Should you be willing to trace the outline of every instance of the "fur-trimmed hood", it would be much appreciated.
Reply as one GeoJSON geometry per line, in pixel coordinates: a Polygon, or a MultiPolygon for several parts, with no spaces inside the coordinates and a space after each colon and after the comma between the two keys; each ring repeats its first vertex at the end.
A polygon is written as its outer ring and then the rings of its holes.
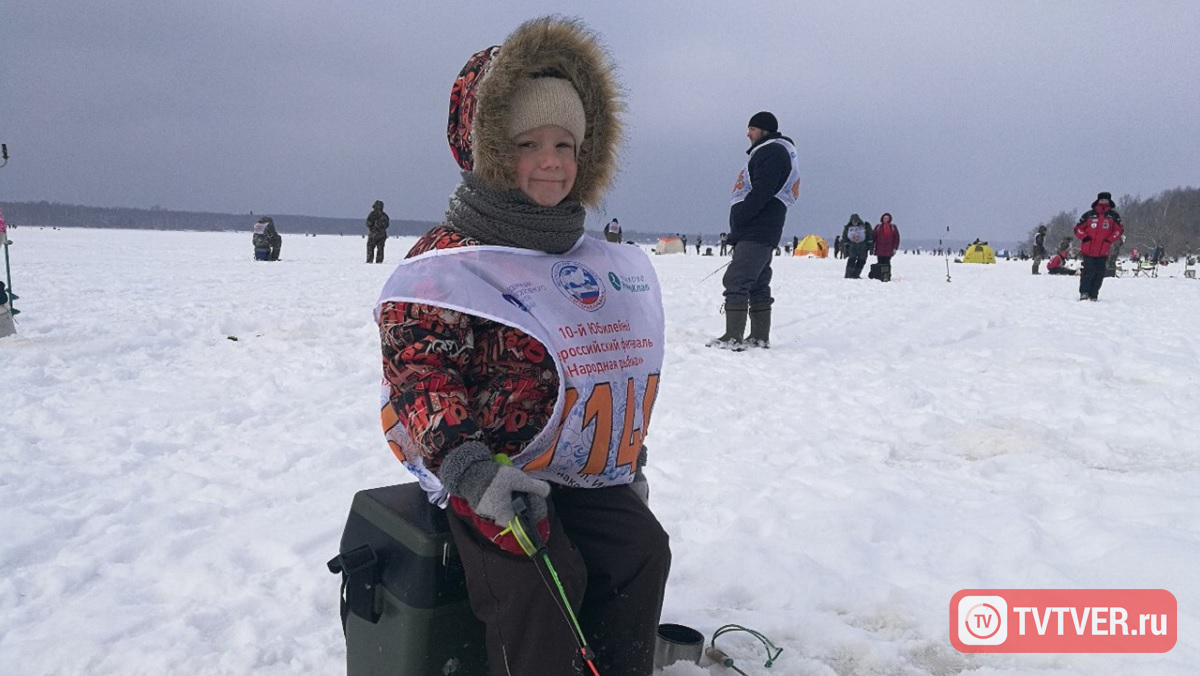
{"type": "Polygon", "coordinates": [[[568,80],[575,88],[583,104],[587,125],[584,139],[578,140],[578,176],[568,199],[576,199],[589,207],[598,204],[615,177],[623,131],[620,116],[624,109],[622,92],[615,78],[613,62],[597,35],[577,20],[554,17],[542,17],[524,23],[514,31],[494,53],[473,93],[475,98],[470,133],[473,172],[488,183],[500,188],[516,189],[513,146],[508,134],[514,93],[524,78],[551,75],[568,80]]]}

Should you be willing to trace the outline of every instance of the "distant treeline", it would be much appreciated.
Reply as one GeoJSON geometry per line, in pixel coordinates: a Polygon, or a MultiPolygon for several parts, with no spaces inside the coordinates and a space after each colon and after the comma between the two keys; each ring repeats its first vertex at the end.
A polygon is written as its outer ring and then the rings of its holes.
{"type": "MultiPolygon", "coordinates": [[[[96,207],[45,201],[33,202],[5,202],[0,203],[7,223],[20,227],[25,226],[202,231],[249,231],[259,216],[271,216],[281,234],[325,234],[366,235],[365,218],[369,209],[365,209],[362,218],[331,218],[297,215],[283,215],[266,212],[242,214],[178,211],[154,207],[149,209],[96,207]]],[[[434,222],[391,218],[389,235],[420,236],[435,226],[434,222]]],[[[661,237],[675,236],[673,232],[640,232],[627,230],[623,235],[626,240],[651,245],[661,237]]],[[[943,245],[940,239],[904,239],[904,248],[930,251],[943,245]]],[[[702,233],[703,247],[719,248],[719,236],[715,233],[702,233]]],[[[944,246],[960,250],[969,240],[946,239],[944,246]]],[[[589,234],[602,238],[602,223],[589,228],[589,234]]],[[[688,238],[689,247],[694,247],[697,233],[680,233],[688,238]]],[[[1008,244],[992,242],[994,247],[1002,248],[1008,244]]],[[[790,234],[783,239],[790,242],[790,234]]]]}
{"type": "MultiPolygon", "coordinates": [[[[1126,240],[1122,247],[1123,256],[1135,247],[1147,254],[1157,246],[1162,245],[1166,256],[1179,257],[1200,252],[1200,189],[1188,187],[1171,189],[1146,199],[1126,195],[1118,199],[1116,207],[1122,219],[1126,240]]],[[[1047,226],[1045,245],[1049,253],[1053,253],[1063,238],[1070,238],[1074,247],[1078,249],[1078,240],[1074,239],[1073,230],[1081,214],[1083,210],[1060,213],[1041,225],[1047,226]]],[[[1036,227],[1029,234],[1023,246],[1031,253],[1036,227]]]]}
{"type": "MultiPolygon", "coordinates": [[[[363,218],[331,218],[267,213],[235,214],[177,211],[158,208],[144,209],[94,207],[42,201],[38,202],[3,202],[2,207],[5,219],[11,225],[22,226],[75,227],[123,229],[178,230],[201,231],[249,231],[259,216],[271,216],[281,234],[334,234],[357,235],[366,233],[365,218],[370,209],[364,209],[363,218]]],[[[419,235],[430,229],[435,223],[392,218],[390,222],[389,235],[419,235]]]]}
{"type": "MultiPolygon", "coordinates": [[[[7,223],[23,226],[202,231],[249,231],[260,216],[271,216],[280,234],[327,234],[366,235],[365,218],[369,209],[364,210],[363,218],[330,218],[296,215],[282,215],[266,212],[240,215],[219,213],[178,211],[154,207],[149,209],[96,207],[45,201],[33,202],[0,202],[7,223]]],[[[438,223],[391,218],[388,234],[394,236],[420,236],[438,223]]],[[[627,232],[626,237],[634,242],[656,242],[659,234],[627,232]]],[[[711,234],[710,242],[715,245],[718,237],[711,234]]],[[[602,237],[601,229],[591,234],[602,237]]]]}

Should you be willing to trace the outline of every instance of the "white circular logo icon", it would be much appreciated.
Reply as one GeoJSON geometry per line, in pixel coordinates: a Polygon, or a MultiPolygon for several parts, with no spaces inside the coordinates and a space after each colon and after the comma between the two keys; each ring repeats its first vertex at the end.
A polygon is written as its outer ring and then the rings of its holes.
{"type": "Polygon", "coordinates": [[[1007,638],[1007,626],[1008,604],[1002,596],[965,596],[958,601],[958,638],[965,645],[1001,645],[1007,638]]]}

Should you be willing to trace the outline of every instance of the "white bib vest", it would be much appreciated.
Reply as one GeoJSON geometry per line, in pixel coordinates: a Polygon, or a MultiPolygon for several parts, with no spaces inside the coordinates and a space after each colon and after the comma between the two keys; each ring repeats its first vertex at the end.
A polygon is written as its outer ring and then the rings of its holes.
{"type": "MultiPolygon", "coordinates": [[[[615,246],[583,236],[570,251],[560,255],[500,246],[470,246],[433,251],[402,261],[383,287],[379,301],[418,303],[446,308],[515,327],[535,338],[551,352],[559,379],[558,398],[548,424],[511,462],[536,478],[574,487],[601,487],[631,482],[656,397],[664,350],[664,319],[659,282],[647,255],[635,246],[615,246]]],[[[426,469],[402,425],[396,421],[384,432],[390,445],[400,450],[406,467],[416,476],[433,501],[443,505],[447,495],[439,479],[426,469]]],[[[383,382],[381,407],[390,407],[388,383],[383,382]]]]}
{"type": "Polygon", "coordinates": [[[782,202],[785,206],[790,207],[798,197],[800,181],[799,174],[798,154],[794,145],[781,138],[775,138],[761,144],[753,149],[748,157],[746,165],[740,170],[736,179],[731,199],[731,205],[742,202],[752,190],[752,185],[749,170],[749,163],[755,154],[771,143],[777,143],[783,146],[788,152],[791,165],[791,170],[783,186],[774,196],[782,202]]]}
{"type": "Polygon", "coordinates": [[[867,227],[863,224],[848,225],[847,231],[847,239],[854,243],[863,243],[866,239],[867,227]]]}

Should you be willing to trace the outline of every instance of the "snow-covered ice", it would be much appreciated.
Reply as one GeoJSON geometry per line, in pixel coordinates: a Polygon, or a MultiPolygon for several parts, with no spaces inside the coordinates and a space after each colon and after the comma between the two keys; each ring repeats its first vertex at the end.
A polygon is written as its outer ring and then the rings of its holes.
{"type": "MultiPolygon", "coordinates": [[[[685,255],[653,257],[663,284],[667,318],[666,364],[649,436],[652,504],[672,538],[673,564],[663,621],[687,624],[706,633],[732,622],[762,631],[785,651],[768,671],[760,644],[742,633],[720,641],[748,674],[1191,674],[1199,672],[1200,426],[1196,407],[1200,373],[1200,284],[1173,264],[1158,277],[1106,279],[1099,303],[1077,302],[1076,279],[1029,275],[1029,264],[949,265],[936,256],[898,255],[892,284],[841,279],[842,261],[776,258],[773,348],[734,354],[702,346],[722,330],[720,273],[703,278],[728,259],[685,255]],[[960,655],[948,641],[949,599],[965,588],[1163,588],[1179,599],[1178,644],[1167,654],[960,655]]],[[[19,333],[0,344],[0,674],[337,674],[345,670],[336,578],[326,571],[356,490],[411,480],[383,443],[378,421],[379,354],[371,308],[392,265],[365,265],[363,238],[288,234],[284,223],[283,261],[269,265],[251,260],[250,233],[141,232],[21,227],[10,231],[19,333]]],[[[676,664],[664,676],[732,675],[720,667],[676,664]]],[[[388,258],[400,259],[412,238],[390,240],[388,258]]]]}

